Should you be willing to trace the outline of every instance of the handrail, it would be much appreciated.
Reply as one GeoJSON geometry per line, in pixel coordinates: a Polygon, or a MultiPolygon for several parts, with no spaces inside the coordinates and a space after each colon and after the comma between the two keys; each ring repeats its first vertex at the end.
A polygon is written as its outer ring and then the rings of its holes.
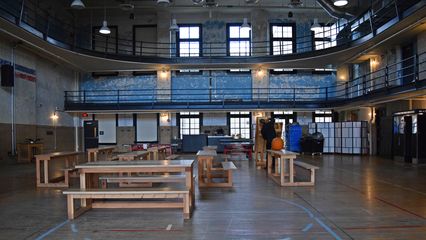
{"type": "MultiPolygon", "coordinates": [[[[110,35],[105,36],[97,33],[93,33],[91,29],[86,26],[76,27],[75,18],[72,14],[66,12],[59,17],[53,15],[56,14],[40,7],[31,0],[5,0],[0,2],[0,11],[5,12],[20,20],[14,22],[17,24],[25,23],[41,33],[45,39],[51,38],[61,43],[63,46],[76,51],[81,50],[111,55],[120,55],[160,57],[165,58],[190,57],[178,53],[176,43],[174,42],[155,42],[135,41],[110,35]]],[[[371,34],[376,34],[376,30],[392,19],[399,16],[399,9],[403,9],[418,2],[413,0],[391,0],[378,11],[370,9],[357,18],[344,24],[336,24],[325,31],[314,34],[328,40],[316,46],[312,39],[314,35],[310,32],[301,36],[299,35],[295,36],[295,43],[287,43],[281,42],[278,47],[271,46],[271,41],[252,41],[249,48],[248,56],[266,56],[294,54],[320,50],[331,47],[338,46],[357,40],[371,34]],[[293,48],[290,52],[284,51],[289,47],[293,48]]],[[[227,42],[201,41],[200,46],[199,57],[232,57],[227,48],[227,42]]],[[[247,56],[244,52],[241,56],[247,56]]],[[[234,54],[237,56],[241,54],[234,54]]]]}
{"type": "MultiPolygon", "coordinates": [[[[210,104],[221,103],[225,105],[228,102],[290,102],[294,104],[302,102],[313,102],[311,103],[349,100],[368,95],[373,94],[378,91],[391,89],[396,87],[409,86],[417,86],[418,83],[426,81],[426,52],[414,55],[399,62],[387,65],[384,67],[343,83],[337,83],[329,86],[319,87],[272,88],[214,88],[216,87],[195,89],[186,88],[178,89],[137,89],[99,90],[87,90],[65,91],[65,106],[76,104],[106,104],[134,104],[148,103],[152,104],[157,103],[192,103],[197,102],[210,104]]],[[[212,76],[204,76],[208,79],[212,76]]]]}

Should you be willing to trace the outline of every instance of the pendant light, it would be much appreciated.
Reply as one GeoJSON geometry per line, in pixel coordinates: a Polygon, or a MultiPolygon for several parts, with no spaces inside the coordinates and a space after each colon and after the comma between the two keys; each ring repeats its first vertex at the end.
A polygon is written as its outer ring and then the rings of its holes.
{"type": "Polygon", "coordinates": [[[314,22],[311,27],[310,30],[316,32],[314,31],[318,31],[322,29],[321,25],[318,23],[318,19],[316,18],[315,17],[314,22]]]}
{"type": "Polygon", "coordinates": [[[84,9],[85,7],[84,3],[80,0],[75,0],[71,3],[71,7],[75,9],[84,9]]]}
{"type": "Polygon", "coordinates": [[[334,5],[339,7],[344,6],[348,4],[348,1],[346,0],[333,0],[333,3],[334,5]]]}
{"type": "Polygon", "coordinates": [[[177,25],[177,21],[176,19],[172,19],[172,23],[169,29],[171,31],[179,31],[179,26],[177,25]]]}
{"type": "Polygon", "coordinates": [[[107,35],[111,33],[111,32],[108,26],[106,19],[106,7],[104,2],[104,18],[102,26],[99,31],[99,33],[107,35]]]}
{"type": "Polygon", "coordinates": [[[246,30],[250,31],[251,29],[251,27],[248,23],[248,19],[246,18],[243,19],[243,24],[241,26],[241,30],[246,30]]]}

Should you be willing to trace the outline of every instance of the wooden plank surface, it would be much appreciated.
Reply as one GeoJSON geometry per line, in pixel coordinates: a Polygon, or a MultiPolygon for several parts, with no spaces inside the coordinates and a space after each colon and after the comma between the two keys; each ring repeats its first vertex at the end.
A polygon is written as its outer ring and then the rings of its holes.
{"type": "Polygon", "coordinates": [[[196,155],[199,156],[208,156],[215,157],[217,156],[217,152],[212,150],[199,150],[196,155]]]}
{"type": "Polygon", "coordinates": [[[148,161],[144,160],[138,160],[134,161],[103,161],[93,162],[76,165],[75,168],[81,169],[84,168],[102,168],[106,167],[111,168],[122,168],[124,167],[129,168],[152,167],[191,167],[194,162],[194,160],[152,160],[148,161]]]}

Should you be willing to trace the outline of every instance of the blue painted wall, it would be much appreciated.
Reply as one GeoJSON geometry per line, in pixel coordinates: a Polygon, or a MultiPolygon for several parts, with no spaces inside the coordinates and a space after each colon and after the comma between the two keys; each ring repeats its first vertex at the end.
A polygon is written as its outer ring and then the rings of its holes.
{"type": "Polygon", "coordinates": [[[86,93],[86,102],[95,101],[98,99],[105,99],[114,102],[118,101],[123,102],[146,102],[153,101],[155,93],[157,77],[156,74],[152,75],[134,76],[121,76],[101,77],[95,78],[88,74],[84,74],[80,83],[80,90],[85,90],[89,91],[94,90],[104,90],[100,92],[91,92],[86,93]],[[119,98],[116,97],[120,94],[119,98]],[[117,90],[120,90],[118,94],[117,90]]]}
{"type": "Polygon", "coordinates": [[[225,71],[212,71],[209,77],[209,71],[204,71],[200,74],[192,74],[174,73],[172,76],[172,97],[173,101],[188,101],[190,98],[194,101],[200,100],[201,101],[218,101],[234,99],[250,100],[252,96],[252,82],[251,73],[229,73],[225,71]],[[198,94],[195,96],[189,94],[198,94]]]}

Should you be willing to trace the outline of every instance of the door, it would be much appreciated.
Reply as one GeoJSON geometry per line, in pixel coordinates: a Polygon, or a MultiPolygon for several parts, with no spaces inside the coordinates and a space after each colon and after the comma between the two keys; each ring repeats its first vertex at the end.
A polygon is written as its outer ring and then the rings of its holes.
{"type": "Polygon", "coordinates": [[[98,147],[99,143],[98,136],[98,121],[94,120],[89,120],[91,121],[84,121],[84,147],[85,151],[87,148],[94,148],[98,147]]]}
{"type": "Polygon", "coordinates": [[[410,45],[404,46],[402,48],[402,77],[402,84],[404,85],[409,83],[415,80],[414,77],[414,68],[415,60],[414,56],[415,52],[413,44],[408,44],[410,45]]]}
{"type": "Polygon", "coordinates": [[[424,114],[418,114],[417,117],[417,150],[418,164],[422,164],[426,163],[426,147],[423,146],[426,146],[426,115],[424,114]]]}
{"type": "Polygon", "coordinates": [[[133,54],[140,56],[157,56],[157,48],[161,48],[165,51],[168,50],[169,45],[163,45],[157,46],[157,25],[137,25],[133,27],[133,54]]]}
{"type": "Polygon", "coordinates": [[[404,123],[405,121],[404,130],[404,137],[403,135],[404,141],[403,147],[404,155],[404,161],[407,163],[412,163],[412,133],[412,116],[404,116],[404,123]]]}

